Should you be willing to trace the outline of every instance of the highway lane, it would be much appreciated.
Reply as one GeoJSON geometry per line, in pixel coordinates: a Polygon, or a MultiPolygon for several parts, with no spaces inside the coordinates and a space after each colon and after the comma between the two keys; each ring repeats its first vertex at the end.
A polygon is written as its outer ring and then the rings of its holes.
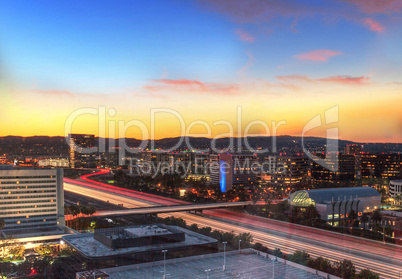
{"type": "MultiPolygon", "coordinates": [[[[241,224],[235,225],[216,220],[212,220],[188,213],[175,213],[174,216],[183,218],[189,225],[196,224],[199,226],[209,226],[209,227],[227,232],[242,233],[248,232],[252,234],[255,242],[259,242],[272,249],[280,248],[283,253],[292,253],[297,250],[304,250],[314,257],[318,257],[321,256],[332,261],[337,261],[345,259],[351,260],[355,265],[358,270],[368,268],[382,275],[381,278],[398,278],[398,270],[401,266],[401,261],[394,261],[388,258],[386,263],[380,260],[370,259],[363,255],[359,256],[350,253],[350,251],[341,251],[344,250],[334,247],[332,250],[322,246],[320,242],[316,240],[315,244],[306,243],[302,240],[295,239],[290,236],[280,236],[272,235],[268,232],[262,231],[257,228],[256,229],[244,228],[241,224]],[[393,264],[388,263],[388,261],[393,261],[393,264]]],[[[161,214],[160,217],[164,218],[171,215],[166,214],[161,214]]]]}
{"type": "MultiPolygon", "coordinates": [[[[291,253],[297,250],[305,250],[313,256],[322,256],[331,260],[335,260],[349,259],[353,261],[358,269],[364,268],[368,268],[381,274],[383,278],[398,278],[398,269],[402,266],[402,262],[388,263],[394,259],[388,256],[378,255],[379,260],[371,259],[372,255],[375,254],[376,249],[367,252],[357,246],[352,248],[345,246],[347,243],[338,246],[342,249],[329,249],[323,246],[321,242],[313,237],[311,239],[306,237],[309,241],[298,240],[296,236],[300,237],[300,232],[291,228],[286,230],[285,236],[279,236],[269,232],[270,228],[264,228],[263,224],[257,222],[252,216],[243,217],[233,215],[238,219],[236,224],[229,223],[230,219],[226,220],[227,216],[223,216],[224,219],[218,216],[225,210],[209,210],[208,213],[215,214],[214,218],[219,218],[219,220],[207,218],[196,215],[185,213],[181,213],[161,214],[160,217],[165,217],[169,216],[180,217],[190,224],[195,223],[200,226],[209,226],[213,229],[218,229],[224,231],[232,231],[236,233],[249,232],[254,235],[254,242],[260,242],[272,249],[279,248],[286,253],[291,253]],[[357,251],[360,253],[366,253],[366,257],[351,253],[357,251]],[[254,228],[244,227],[248,225],[254,225],[254,228]]],[[[100,199],[105,200],[105,194],[111,195],[119,203],[123,203],[128,207],[133,207],[144,206],[138,199],[140,198],[136,192],[133,198],[128,192],[124,196],[121,192],[126,192],[120,189],[115,193],[106,193],[108,189],[102,189],[94,188],[90,186],[78,185],[78,188],[82,188],[81,193],[85,192],[89,189],[94,190],[88,196],[100,199]]],[[[71,186],[67,185],[66,190],[68,189],[75,191],[71,186]]],[[[141,202],[151,205],[149,200],[141,202]]],[[[232,212],[226,212],[230,215],[235,214],[232,212]]],[[[323,238],[328,237],[323,234],[323,238]]]]}
{"type": "Polygon", "coordinates": [[[209,210],[204,212],[210,217],[216,217],[221,219],[230,220],[233,222],[251,225],[254,227],[256,226],[289,235],[308,235],[308,238],[325,243],[335,244],[350,249],[356,249],[380,256],[385,256],[394,258],[402,261],[402,247],[397,245],[380,243],[380,242],[352,236],[304,226],[281,221],[263,218],[262,217],[247,215],[243,213],[231,212],[223,210],[209,210]]]}
{"type": "Polygon", "coordinates": [[[189,202],[171,199],[172,198],[163,197],[137,191],[121,188],[114,186],[94,181],[91,182],[75,180],[66,178],[64,178],[64,182],[76,185],[84,186],[87,188],[96,189],[106,191],[110,193],[122,194],[122,195],[137,199],[145,202],[149,202],[153,204],[164,205],[190,204],[189,202]]]}
{"type": "Polygon", "coordinates": [[[64,190],[76,193],[85,196],[99,199],[103,201],[108,201],[113,204],[123,204],[124,207],[129,208],[135,208],[148,207],[160,205],[156,203],[152,203],[149,201],[145,202],[142,200],[131,197],[127,198],[127,196],[123,194],[115,193],[111,193],[106,190],[96,189],[82,185],[78,185],[64,182],[64,190]]]}

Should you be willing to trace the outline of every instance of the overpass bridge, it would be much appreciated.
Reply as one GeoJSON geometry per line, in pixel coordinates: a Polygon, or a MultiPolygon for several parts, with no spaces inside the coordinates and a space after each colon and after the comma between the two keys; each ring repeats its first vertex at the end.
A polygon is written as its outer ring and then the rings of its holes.
{"type": "MultiPolygon", "coordinates": [[[[127,209],[116,210],[100,211],[95,213],[94,216],[103,217],[117,216],[130,215],[156,215],[159,213],[167,213],[184,211],[197,213],[198,211],[201,215],[203,210],[214,209],[223,209],[228,208],[241,207],[254,204],[250,201],[242,201],[240,202],[227,202],[219,203],[197,204],[192,204],[161,206],[146,207],[127,209]]],[[[265,202],[260,201],[255,204],[260,205],[265,205],[265,202]]]]}

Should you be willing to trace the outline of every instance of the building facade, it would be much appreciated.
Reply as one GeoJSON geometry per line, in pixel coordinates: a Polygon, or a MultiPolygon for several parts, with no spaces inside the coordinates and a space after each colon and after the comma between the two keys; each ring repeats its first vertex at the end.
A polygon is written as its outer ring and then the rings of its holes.
{"type": "Polygon", "coordinates": [[[391,180],[389,186],[389,193],[391,198],[393,198],[394,202],[394,204],[398,205],[402,205],[402,180],[391,180]]]}
{"type": "Polygon", "coordinates": [[[381,196],[379,192],[371,187],[350,187],[346,188],[333,188],[329,189],[307,190],[296,191],[290,195],[289,200],[291,206],[303,207],[314,206],[321,217],[321,219],[325,221],[329,224],[335,226],[339,225],[340,221],[348,219],[349,215],[352,210],[360,217],[364,213],[371,212],[380,208],[381,204],[381,196]]]}
{"type": "Polygon", "coordinates": [[[95,142],[95,136],[86,134],[69,134],[70,140],[69,144],[70,146],[70,168],[95,168],[96,166],[95,142]],[[92,153],[84,150],[92,149],[93,147],[94,151],[92,153]]]}
{"type": "Polygon", "coordinates": [[[306,156],[299,156],[285,155],[283,156],[272,156],[268,158],[268,161],[271,165],[270,169],[272,173],[270,177],[270,184],[286,188],[290,187],[292,188],[298,184],[304,179],[308,179],[309,162],[306,156]]]}
{"type": "Polygon", "coordinates": [[[222,192],[228,191],[232,189],[234,185],[243,186],[250,186],[256,183],[257,178],[258,166],[257,156],[250,154],[214,154],[210,156],[210,183],[214,185],[219,185],[222,192]]]}
{"type": "Polygon", "coordinates": [[[16,230],[21,231],[52,227],[59,225],[65,226],[64,211],[63,169],[26,169],[14,167],[0,167],[0,216],[5,222],[4,232],[16,230]]]}

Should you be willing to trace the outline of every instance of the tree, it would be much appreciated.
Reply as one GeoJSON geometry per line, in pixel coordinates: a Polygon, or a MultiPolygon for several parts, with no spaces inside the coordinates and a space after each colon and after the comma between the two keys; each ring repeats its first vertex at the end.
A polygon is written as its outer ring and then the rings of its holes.
{"type": "Polygon", "coordinates": [[[222,241],[224,242],[233,243],[235,238],[235,233],[234,235],[233,231],[231,232],[224,232],[222,235],[222,241]]]}
{"type": "Polygon", "coordinates": [[[328,273],[333,273],[333,267],[329,260],[326,259],[322,257],[317,257],[319,258],[311,259],[310,259],[307,265],[312,268],[328,273]]]}
{"type": "Polygon", "coordinates": [[[13,246],[16,245],[16,239],[11,236],[7,236],[5,237],[0,237],[0,248],[2,253],[2,257],[4,258],[8,249],[13,246]]]}
{"type": "Polygon", "coordinates": [[[51,246],[49,245],[41,245],[37,247],[34,250],[43,257],[44,256],[48,256],[52,254],[53,252],[53,250],[51,246]]]}
{"type": "Polygon", "coordinates": [[[276,219],[282,220],[286,220],[288,216],[287,213],[289,209],[289,205],[287,201],[282,201],[282,202],[274,206],[273,213],[276,219]]]}
{"type": "Polygon", "coordinates": [[[211,234],[212,230],[212,228],[210,227],[201,227],[203,228],[199,229],[199,233],[200,233],[204,235],[209,236],[211,234]]]}
{"type": "Polygon", "coordinates": [[[276,248],[273,252],[272,254],[277,257],[282,257],[283,255],[282,251],[278,248],[276,248]]]}
{"type": "Polygon", "coordinates": [[[356,211],[352,209],[349,214],[349,221],[350,225],[354,227],[355,226],[357,226],[355,225],[359,223],[357,221],[356,223],[357,216],[358,218],[356,211]]]}
{"type": "Polygon", "coordinates": [[[88,213],[91,217],[96,211],[96,207],[92,204],[91,203],[88,207],[88,213]]]}
{"type": "Polygon", "coordinates": [[[195,231],[193,232],[198,232],[198,225],[195,223],[190,226],[190,230],[195,231]]]}
{"type": "Polygon", "coordinates": [[[358,279],[378,279],[380,278],[378,274],[373,272],[368,269],[365,269],[361,270],[359,274],[354,278],[358,279]]]}
{"type": "Polygon", "coordinates": [[[303,216],[307,222],[305,222],[309,225],[313,225],[320,221],[321,219],[321,217],[317,210],[315,206],[311,205],[308,207],[307,207],[305,212],[303,215],[303,216]]]}
{"type": "Polygon", "coordinates": [[[80,214],[81,211],[79,206],[77,205],[73,205],[69,207],[69,209],[71,213],[74,217],[80,214]]]}
{"type": "Polygon", "coordinates": [[[84,205],[80,206],[79,205],[80,212],[85,215],[88,215],[88,207],[84,205]]]}
{"type": "Polygon", "coordinates": [[[385,235],[388,236],[392,236],[393,232],[393,231],[392,227],[388,226],[386,226],[384,230],[385,231],[385,235]]]}
{"type": "Polygon", "coordinates": [[[9,249],[9,254],[13,256],[13,258],[23,259],[25,252],[25,247],[23,245],[19,244],[9,249]]]}
{"type": "Polygon", "coordinates": [[[250,247],[251,243],[253,240],[253,236],[249,233],[243,233],[239,234],[233,239],[232,246],[236,247],[238,244],[241,239],[241,246],[244,247],[250,247]]]}
{"type": "Polygon", "coordinates": [[[369,221],[369,218],[367,213],[363,213],[363,214],[360,219],[360,220],[363,224],[363,229],[365,230],[366,223],[369,221]]]}
{"type": "Polygon", "coordinates": [[[290,257],[289,260],[296,263],[301,264],[306,266],[310,259],[310,255],[305,251],[296,250],[290,257]]]}
{"type": "Polygon", "coordinates": [[[67,246],[63,248],[60,253],[62,257],[63,256],[68,256],[72,255],[75,251],[74,249],[69,246],[65,245],[67,246]]]}
{"type": "Polygon", "coordinates": [[[354,264],[349,260],[344,259],[343,261],[337,263],[335,269],[336,273],[335,275],[337,276],[345,279],[354,278],[356,272],[354,264]]]}
{"type": "Polygon", "coordinates": [[[378,225],[378,221],[379,223],[382,219],[382,217],[379,209],[375,210],[372,214],[372,219],[375,223],[375,225],[378,225]]]}
{"type": "Polygon", "coordinates": [[[0,278],[4,278],[5,277],[7,278],[8,275],[16,270],[16,265],[10,262],[0,262],[0,278]]]}
{"type": "Polygon", "coordinates": [[[34,278],[46,278],[46,276],[43,276],[47,268],[49,267],[50,263],[48,260],[44,259],[39,259],[35,258],[33,259],[29,259],[18,265],[18,270],[22,272],[26,275],[34,275],[39,276],[34,278]]]}
{"type": "Polygon", "coordinates": [[[266,253],[269,253],[269,249],[265,246],[260,243],[256,242],[258,243],[256,243],[253,245],[253,249],[266,253]]]}

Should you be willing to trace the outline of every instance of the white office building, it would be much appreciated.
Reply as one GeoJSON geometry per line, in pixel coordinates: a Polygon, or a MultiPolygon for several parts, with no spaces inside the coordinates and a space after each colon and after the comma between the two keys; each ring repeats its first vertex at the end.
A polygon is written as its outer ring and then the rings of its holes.
{"type": "Polygon", "coordinates": [[[3,235],[12,236],[21,240],[26,238],[27,242],[44,241],[50,237],[43,237],[54,235],[49,239],[60,239],[61,235],[65,233],[64,203],[63,180],[63,169],[22,168],[4,165],[0,167],[0,218],[5,221],[5,225],[2,231],[3,235]],[[35,240],[39,235],[41,238],[35,240]]]}
{"type": "Polygon", "coordinates": [[[394,204],[401,205],[402,205],[402,180],[391,180],[390,182],[389,189],[389,193],[390,197],[394,199],[394,204]]]}

